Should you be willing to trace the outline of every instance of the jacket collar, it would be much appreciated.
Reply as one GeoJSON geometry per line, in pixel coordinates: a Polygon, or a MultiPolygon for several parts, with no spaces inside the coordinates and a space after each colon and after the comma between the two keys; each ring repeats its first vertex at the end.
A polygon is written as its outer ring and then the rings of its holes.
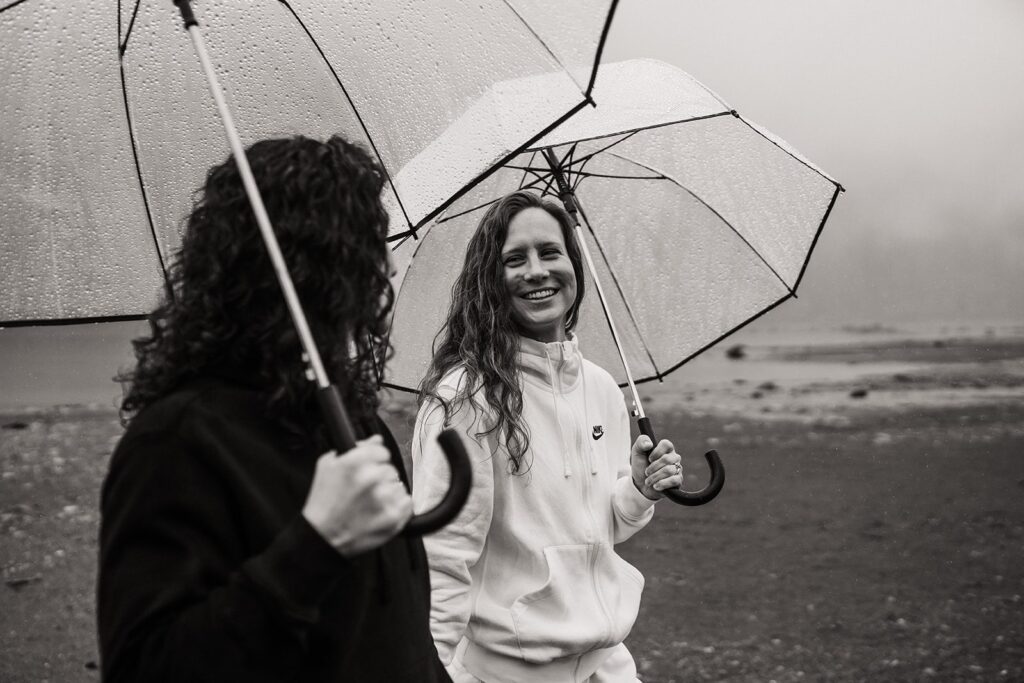
{"type": "Polygon", "coordinates": [[[520,336],[520,366],[524,379],[540,385],[547,389],[563,393],[575,388],[580,379],[582,360],[577,337],[571,333],[566,341],[546,343],[520,336]]]}

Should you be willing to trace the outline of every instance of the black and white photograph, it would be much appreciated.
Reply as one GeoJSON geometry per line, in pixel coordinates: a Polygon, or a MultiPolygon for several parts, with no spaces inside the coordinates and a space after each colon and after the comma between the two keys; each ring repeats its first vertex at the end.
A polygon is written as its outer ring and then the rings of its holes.
{"type": "Polygon", "coordinates": [[[1024,682],[1024,5],[1014,0],[565,0],[0,0],[0,682],[602,683],[1024,682]]]}

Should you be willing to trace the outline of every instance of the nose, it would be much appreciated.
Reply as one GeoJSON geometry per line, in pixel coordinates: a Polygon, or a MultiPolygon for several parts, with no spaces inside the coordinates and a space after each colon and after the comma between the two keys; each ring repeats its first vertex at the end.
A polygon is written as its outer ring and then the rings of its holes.
{"type": "Polygon", "coordinates": [[[526,269],[523,275],[524,279],[531,282],[541,281],[549,276],[549,272],[539,258],[534,255],[529,257],[526,269]]]}

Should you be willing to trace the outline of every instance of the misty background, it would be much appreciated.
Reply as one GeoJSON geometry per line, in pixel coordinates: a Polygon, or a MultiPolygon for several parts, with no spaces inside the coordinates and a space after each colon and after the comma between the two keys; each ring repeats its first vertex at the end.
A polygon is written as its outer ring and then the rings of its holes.
{"type": "MultiPolygon", "coordinates": [[[[912,0],[853,2],[849,0],[690,0],[621,0],[603,56],[606,62],[642,57],[658,58],[694,75],[742,114],[786,140],[845,186],[819,241],[795,300],[788,302],[738,334],[739,339],[765,328],[820,328],[872,324],[895,326],[926,323],[971,326],[1024,325],[1024,3],[1008,0],[912,0]]],[[[146,328],[143,322],[67,327],[0,329],[0,407],[79,402],[113,403],[121,392],[110,380],[117,368],[131,363],[128,340],[146,328]]]]}
{"type": "Polygon", "coordinates": [[[668,0],[625,0],[619,5],[604,61],[646,56],[662,59],[692,74],[743,114],[785,139],[844,186],[798,291],[799,297],[766,316],[765,324],[941,323],[1024,323],[1024,4],[1013,0],[913,0],[852,2],[848,0],[718,0],[714,2],[668,0]]]}

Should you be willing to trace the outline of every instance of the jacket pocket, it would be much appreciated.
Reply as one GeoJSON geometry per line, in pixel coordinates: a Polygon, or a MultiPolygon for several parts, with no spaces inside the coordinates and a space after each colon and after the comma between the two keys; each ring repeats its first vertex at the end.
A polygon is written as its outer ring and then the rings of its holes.
{"type": "Polygon", "coordinates": [[[640,572],[616,555],[609,545],[581,545],[550,546],[544,550],[548,573],[546,581],[539,589],[525,594],[515,600],[510,609],[521,654],[524,660],[535,663],[545,663],[564,656],[575,655],[620,643],[628,634],[637,616],[644,581],[640,572]]]}

